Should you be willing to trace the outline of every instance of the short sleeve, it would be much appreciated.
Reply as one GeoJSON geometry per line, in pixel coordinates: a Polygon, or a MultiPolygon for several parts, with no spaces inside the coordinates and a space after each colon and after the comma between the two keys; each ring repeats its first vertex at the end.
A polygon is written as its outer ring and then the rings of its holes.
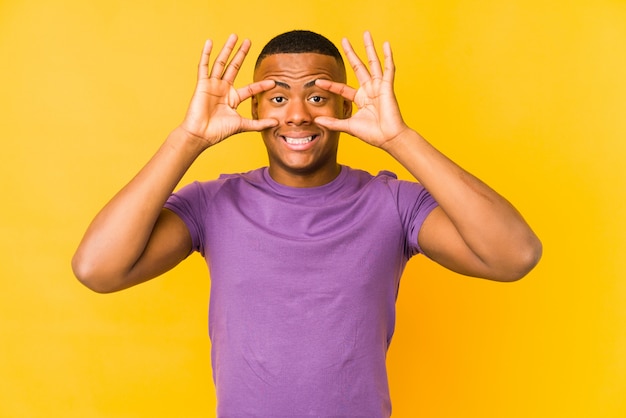
{"type": "Polygon", "coordinates": [[[184,187],[170,196],[163,207],[170,210],[179,216],[187,226],[192,240],[192,249],[199,252],[204,256],[204,229],[207,200],[205,194],[199,182],[194,182],[184,187]]]}
{"type": "Polygon", "coordinates": [[[432,210],[439,205],[426,189],[420,183],[394,179],[389,179],[388,183],[396,204],[405,235],[405,249],[407,257],[409,258],[419,253],[423,253],[418,242],[418,235],[423,223],[432,210]]]}

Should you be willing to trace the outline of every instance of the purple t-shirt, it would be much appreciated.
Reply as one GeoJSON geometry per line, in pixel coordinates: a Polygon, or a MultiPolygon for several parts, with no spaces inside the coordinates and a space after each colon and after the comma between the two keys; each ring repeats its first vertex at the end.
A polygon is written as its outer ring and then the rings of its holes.
{"type": "Polygon", "coordinates": [[[217,415],[221,417],[389,417],[391,410],[385,362],[386,354],[395,327],[395,305],[400,277],[408,259],[419,252],[417,236],[422,223],[437,203],[420,184],[395,179],[393,173],[383,172],[376,176],[343,166],[340,175],[328,184],[313,188],[292,188],[276,183],[264,168],[241,174],[221,176],[218,180],[188,185],[172,196],[165,206],[181,217],[190,231],[194,249],[206,257],[211,279],[209,330],[212,345],[212,363],[217,396],[217,415]]]}

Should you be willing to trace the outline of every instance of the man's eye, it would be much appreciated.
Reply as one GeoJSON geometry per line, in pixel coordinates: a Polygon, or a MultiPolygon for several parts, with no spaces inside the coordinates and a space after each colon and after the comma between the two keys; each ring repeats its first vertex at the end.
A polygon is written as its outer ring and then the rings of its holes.
{"type": "Polygon", "coordinates": [[[280,97],[274,97],[269,100],[272,102],[278,104],[284,103],[285,99],[286,98],[282,97],[278,96],[280,97]]]}
{"type": "Polygon", "coordinates": [[[309,100],[315,103],[322,103],[324,100],[325,99],[321,96],[312,96],[309,100]]]}

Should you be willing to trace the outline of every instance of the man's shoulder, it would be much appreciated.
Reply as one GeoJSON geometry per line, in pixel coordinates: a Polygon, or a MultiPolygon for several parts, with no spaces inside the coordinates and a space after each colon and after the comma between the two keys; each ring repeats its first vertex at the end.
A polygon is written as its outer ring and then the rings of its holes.
{"type": "Polygon", "coordinates": [[[223,182],[234,181],[255,182],[262,181],[266,167],[261,167],[246,172],[226,173],[221,173],[217,179],[208,181],[209,182],[223,182]]]}
{"type": "Polygon", "coordinates": [[[221,174],[216,178],[205,180],[196,180],[183,186],[180,190],[176,191],[174,195],[187,200],[202,201],[207,201],[215,199],[219,195],[231,195],[252,184],[252,186],[261,184],[263,180],[263,168],[259,168],[248,172],[236,173],[227,173],[221,174]]]}
{"type": "Polygon", "coordinates": [[[355,169],[348,167],[354,182],[360,184],[359,188],[379,192],[383,190],[388,192],[397,200],[399,194],[416,198],[423,194],[427,193],[424,187],[418,182],[414,180],[401,179],[394,172],[387,170],[381,170],[375,175],[361,169],[355,169]]]}
{"type": "Polygon", "coordinates": [[[263,182],[263,180],[265,167],[264,167],[244,172],[222,173],[216,178],[193,182],[198,188],[209,191],[216,191],[225,187],[226,186],[234,186],[238,184],[258,184],[263,182]]]}
{"type": "Polygon", "coordinates": [[[397,178],[397,175],[391,171],[385,170],[381,170],[376,174],[371,174],[372,172],[366,170],[361,168],[357,168],[345,165],[343,166],[347,171],[349,176],[361,178],[365,179],[382,178],[397,178]]]}
{"type": "Polygon", "coordinates": [[[386,170],[381,170],[374,174],[370,172],[363,169],[358,168],[354,168],[346,166],[348,173],[348,177],[352,179],[353,182],[358,182],[362,186],[376,184],[387,184],[390,182],[398,181],[398,176],[394,172],[386,170]]]}

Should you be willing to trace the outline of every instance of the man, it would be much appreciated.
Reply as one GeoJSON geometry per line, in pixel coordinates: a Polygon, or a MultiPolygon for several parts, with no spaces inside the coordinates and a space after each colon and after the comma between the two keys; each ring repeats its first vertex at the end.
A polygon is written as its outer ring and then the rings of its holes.
{"type": "Polygon", "coordinates": [[[370,33],[364,35],[368,66],[363,63],[347,40],[342,41],[345,53],[360,85],[358,89],[347,86],[343,59],[335,46],[323,36],[307,31],[293,31],[278,36],[268,43],[257,60],[253,83],[238,89],[232,86],[251,44],[246,39],[235,52],[237,38],[232,34],[210,67],[211,41],[206,42],[200,62],[196,89],[183,123],[173,131],[148,164],[103,208],[89,227],[73,259],[74,272],[85,285],[98,292],[113,292],[146,281],[174,267],[196,249],[206,257],[212,279],[209,320],[214,374],[218,403],[218,416],[239,417],[361,416],[388,417],[391,413],[384,358],[394,329],[395,303],[400,276],[409,257],[421,252],[444,266],[462,274],[507,282],[523,277],[540,260],[541,243],[516,210],[496,192],[449,160],[404,123],[393,90],[394,64],[389,43],[383,44],[384,66],[380,63],[370,33]],[[202,152],[230,136],[243,131],[260,131],[268,153],[269,167],[187,186],[172,194],[181,177],[202,152]],[[419,182],[398,181],[390,172],[375,176],[337,164],[338,133],[345,132],[382,149],[398,160],[419,182]],[[251,98],[253,119],[243,118],[235,111],[239,104],[251,98]]]}

